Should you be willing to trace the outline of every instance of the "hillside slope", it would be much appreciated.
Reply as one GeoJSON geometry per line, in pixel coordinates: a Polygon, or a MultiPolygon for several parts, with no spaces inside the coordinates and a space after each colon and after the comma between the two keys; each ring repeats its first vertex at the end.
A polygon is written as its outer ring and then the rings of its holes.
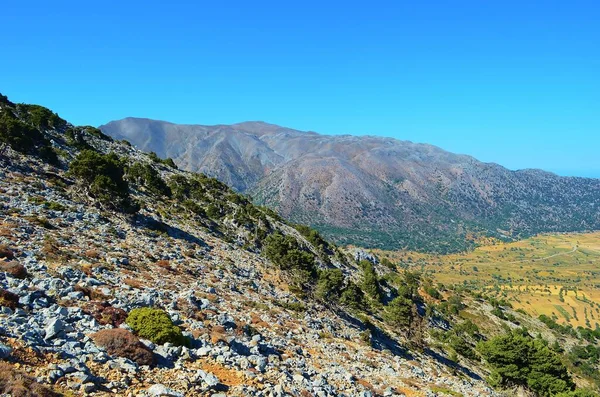
{"type": "Polygon", "coordinates": [[[145,119],[127,118],[99,127],[103,132],[117,139],[126,139],[144,151],[155,151],[160,157],[171,157],[184,169],[206,173],[253,197],[256,202],[278,210],[282,215],[297,222],[309,224],[339,243],[392,249],[403,248],[439,252],[450,252],[472,247],[476,238],[483,235],[505,239],[519,238],[542,232],[595,230],[600,228],[600,180],[563,177],[537,170],[510,171],[498,165],[483,163],[469,156],[452,154],[434,146],[378,137],[329,136],[299,131],[259,122],[212,126],[180,125],[145,119]]]}
{"type": "Polygon", "coordinates": [[[576,362],[558,352],[594,345],[600,338],[600,332],[584,329],[561,334],[547,324],[511,309],[509,304],[477,295],[463,288],[437,285],[430,279],[359,250],[344,251],[323,239],[315,230],[287,222],[271,210],[254,205],[217,180],[177,169],[173,163],[141,152],[122,142],[116,142],[94,128],[73,126],[44,107],[12,103],[0,95],[0,393],[25,396],[94,395],[171,396],[377,396],[501,396],[491,387],[558,397],[596,396],[580,387],[594,385],[595,378],[584,371],[597,371],[597,363],[590,358],[576,362]],[[504,373],[506,360],[516,359],[519,377],[504,373]],[[520,353],[497,359],[511,342],[520,353]],[[539,335],[560,348],[550,347],[539,335]]]}

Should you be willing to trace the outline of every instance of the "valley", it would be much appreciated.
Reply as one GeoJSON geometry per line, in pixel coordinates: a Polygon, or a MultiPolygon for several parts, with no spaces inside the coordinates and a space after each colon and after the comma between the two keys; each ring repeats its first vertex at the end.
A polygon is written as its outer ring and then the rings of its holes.
{"type": "Polygon", "coordinates": [[[446,285],[460,285],[495,298],[508,300],[515,309],[521,309],[533,316],[546,315],[554,319],[561,324],[594,328],[600,325],[600,232],[588,233],[542,235],[511,243],[504,243],[497,241],[492,245],[481,246],[470,252],[446,255],[436,255],[413,252],[376,252],[389,258],[401,266],[419,270],[432,277],[436,282],[446,285]]]}

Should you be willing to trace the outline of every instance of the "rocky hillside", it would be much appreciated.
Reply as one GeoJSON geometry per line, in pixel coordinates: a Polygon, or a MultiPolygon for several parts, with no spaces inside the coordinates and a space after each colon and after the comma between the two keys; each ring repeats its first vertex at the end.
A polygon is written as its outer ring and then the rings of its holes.
{"type": "Polygon", "coordinates": [[[581,345],[583,336],[594,342],[600,334],[575,330],[565,334],[510,308],[509,303],[495,301],[459,288],[436,285],[429,279],[360,250],[344,251],[323,239],[316,230],[288,223],[271,210],[254,205],[218,180],[177,169],[173,162],[139,152],[126,143],[115,141],[93,127],[75,127],[44,107],[12,103],[0,95],[0,393],[16,396],[105,395],[151,396],[444,396],[502,395],[502,389],[545,396],[594,396],[580,387],[593,386],[593,379],[559,352],[581,345]],[[518,372],[506,372],[506,365],[516,365],[518,372]],[[544,340],[560,345],[560,349],[551,348],[544,340]]]}
{"type": "Polygon", "coordinates": [[[259,122],[212,126],[180,125],[145,119],[127,118],[99,127],[103,132],[117,139],[126,139],[142,150],[155,152],[162,157],[172,157],[181,168],[210,175],[253,197],[256,202],[274,208],[284,216],[297,222],[309,224],[339,243],[392,249],[403,248],[439,252],[450,252],[472,247],[479,236],[513,239],[543,232],[583,231],[600,228],[600,180],[562,177],[537,170],[510,171],[498,165],[482,163],[471,157],[449,153],[434,146],[378,137],[330,136],[298,131],[259,122]]]}

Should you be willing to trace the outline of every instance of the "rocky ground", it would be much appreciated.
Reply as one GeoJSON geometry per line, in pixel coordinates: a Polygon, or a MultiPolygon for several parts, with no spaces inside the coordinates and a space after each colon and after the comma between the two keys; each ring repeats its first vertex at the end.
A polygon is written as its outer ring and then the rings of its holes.
{"type": "MultiPolygon", "coordinates": [[[[169,218],[167,231],[158,232],[148,227],[151,219],[163,219],[156,209],[146,205],[134,222],[124,216],[102,212],[74,194],[56,170],[33,159],[14,154],[0,168],[0,251],[2,266],[0,288],[17,296],[18,304],[0,306],[0,357],[37,380],[64,392],[93,395],[162,396],[206,395],[257,396],[361,396],[442,395],[453,392],[466,396],[495,395],[482,379],[485,375],[452,363],[433,351],[418,352],[406,350],[401,343],[385,335],[373,335],[371,341],[364,341],[362,323],[349,316],[338,315],[314,302],[299,302],[264,258],[201,228],[169,218]],[[151,368],[121,357],[111,356],[94,342],[91,335],[115,325],[102,316],[108,306],[115,313],[127,313],[137,307],[161,307],[192,341],[189,347],[158,345],[142,340],[153,352],[157,364],[151,368]]],[[[129,328],[124,322],[117,327],[129,328]]]]}

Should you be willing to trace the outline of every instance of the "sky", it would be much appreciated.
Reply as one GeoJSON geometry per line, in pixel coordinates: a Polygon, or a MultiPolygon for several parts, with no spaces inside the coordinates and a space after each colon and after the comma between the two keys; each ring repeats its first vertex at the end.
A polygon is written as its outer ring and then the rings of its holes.
{"type": "Polygon", "coordinates": [[[53,1],[4,2],[0,16],[0,92],[15,102],[36,103],[49,107],[74,124],[99,125],[112,120],[133,116],[196,124],[226,124],[250,120],[260,120],[292,128],[330,134],[378,135],[434,144],[452,152],[470,154],[483,161],[496,162],[511,169],[540,168],[566,175],[600,177],[600,2],[571,0],[437,1],[263,1],[53,1]]]}

